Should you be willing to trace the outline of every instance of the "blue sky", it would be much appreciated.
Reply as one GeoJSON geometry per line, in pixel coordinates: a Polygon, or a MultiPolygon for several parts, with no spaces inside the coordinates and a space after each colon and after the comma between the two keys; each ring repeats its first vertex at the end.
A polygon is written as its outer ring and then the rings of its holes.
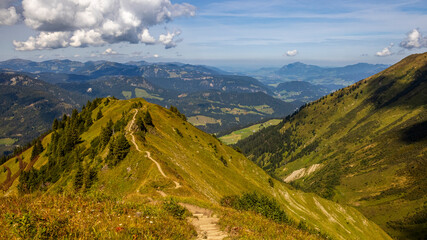
{"type": "MultiPolygon", "coordinates": [[[[271,0],[267,2],[250,0],[220,1],[201,1],[191,0],[185,1],[153,0],[169,7],[172,17],[160,19],[143,18],[141,24],[128,29],[137,33],[133,35],[127,32],[125,37],[104,38],[96,42],[82,40],[80,44],[72,43],[81,27],[88,33],[92,26],[96,31],[100,30],[86,22],[79,24],[75,23],[53,24],[52,20],[30,12],[39,10],[41,6],[20,5],[20,1],[6,0],[6,4],[0,5],[5,10],[15,7],[20,19],[14,24],[0,25],[0,60],[15,58],[22,58],[40,61],[57,58],[85,61],[102,59],[122,62],[132,60],[161,61],[177,61],[198,64],[205,64],[223,67],[240,67],[253,68],[265,66],[279,66],[297,61],[324,66],[339,66],[361,62],[391,64],[410,54],[427,51],[427,1],[311,1],[305,0],[283,1],[271,0]],[[37,38],[42,31],[47,33],[68,31],[70,25],[75,32],[47,44],[40,43],[27,48],[30,36],[37,38]],[[150,38],[143,38],[138,35],[144,29],[148,29],[150,38]],[[58,46],[59,40],[66,41],[58,46]],[[13,44],[14,40],[23,44],[13,44]]],[[[140,11],[134,10],[138,14],[152,14],[145,9],[159,13],[160,9],[153,7],[146,7],[148,0],[131,1],[127,0],[105,0],[105,2],[140,2],[138,6],[131,7],[144,9],[140,11]]],[[[40,0],[30,0],[37,3],[44,4],[54,1],[40,0]]],[[[57,23],[63,20],[59,11],[57,23]]],[[[72,0],[56,0],[68,2],[72,0]]]]}

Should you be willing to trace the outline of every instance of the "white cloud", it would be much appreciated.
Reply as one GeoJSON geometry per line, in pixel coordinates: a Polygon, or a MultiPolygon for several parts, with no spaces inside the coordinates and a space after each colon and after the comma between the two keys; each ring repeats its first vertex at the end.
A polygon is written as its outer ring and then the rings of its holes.
{"type": "Polygon", "coordinates": [[[180,35],[182,33],[179,31],[175,31],[172,33],[168,32],[165,36],[165,34],[161,34],[159,37],[159,42],[164,45],[166,49],[172,48],[176,47],[178,41],[180,41],[179,39],[176,41],[174,41],[174,38],[180,35]]]}
{"type": "Polygon", "coordinates": [[[42,32],[36,37],[32,37],[31,35],[27,41],[23,42],[13,41],[16,50],[26,51],[29,50],[53,49],[58,48],[70,46],[68,41],[70,34],[67,32],[42,32]]]}
{"type": "MultiPolygon", "coordinates": [[[[153,26],[169,22],[175,18],[183,16],[194,16],[196,10],[194,6],[185,3],[179,4],[173,4],[168,0],[57,0],[23,0],[22,3],[24,20],[27,26],[40,32],[39,36],[35,37],[30,37],[26,42],[19,42],[15,41],[14,44],[17,50],[27,50],[44,49],[43,46],[50,46],[46,48],[79,47],[98,46],[110,43],[126,42],[135,43],[156,44],[155,38],[150,35],[149,28],[153,26]],[[61,44],[54,45],[42,43],[45,36],[58,37],[56,42],[61,44]],[[34,44],[36,40],[40,44],[34,44]],[[66,42],[65,46],[61,42],[66,42]]],[[[172,39],[165,44],[165,36],[169,34],[160,36],[158,43],[162,43],[168,48],[175,46],[177,44],[172,39]]],[[[51,42],[55,42],[51,38],[51,42]]]]}
{"type": "Polygon", "coordinates": [[[159,58],[159,55],[158,54],[154,54],[153,57],[155,58],[159,58]]]}
{"type": "Polygon", "coordinates": [[[151,36],[148,30],[149,29],[144,29],[141,34],[138,35],[139,38],[142,43],[149,44],[155,44],[156,41],[154,37],[151,36]]]}
{"type": "Polygon", "coordinates": [[[286,52],[286,56],[296,56],[298,53],[298,51],[296,50],[290,50],[286,52]]]}
{"type": "Polygon", "coordinates": [[[409,49],[427,47],[427,37],[423,37],[421,33],[420,33],[418,29],[414,29],[408,33],[407,34],[407,38],[399,44],[403,48],[409,49]]]}
{"type": "Polygon", "coordinates": [[[112,49],[110,48],[107,49],[101,54],[106,55],[117,55],[118,53],[112,49]]]}
{"type": "Polygon", "coordinates": [[[381,57],[389,56],[393,54],[390,50],[393,46],[395,44],[391,43],[388,47],[386,47],[381,51],[378,52],[374,55],[381,57]]]}
{"type": "Polygon", "coordinates": [[[0,9],[0,25],[13,25],[19,21],[20,16],[21,15],[17,14],[15,7],[10,7],[7,9],[0,9]]]}

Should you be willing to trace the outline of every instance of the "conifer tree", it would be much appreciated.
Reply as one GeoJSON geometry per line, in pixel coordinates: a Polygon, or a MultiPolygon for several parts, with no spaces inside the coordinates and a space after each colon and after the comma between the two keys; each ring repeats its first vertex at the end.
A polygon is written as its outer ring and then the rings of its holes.
{"type": "Polygon", "coordinates": [[[101,109],[100,108],[97,114],[96,119],[97,120],[98,120],[102,118],[103,116],[101,109]]]}
{"type": "Polygon", "coordinates": [[[118,164],[119,162],[125,158],[130,150],[130,145],[125,136],[123,133],[119,133],[117,137],[113,137],[113,138],[110,144],[109,150],[109,154],[107,157],[109,160],[109,165],[114,166],[118,164]]]}
{"type": "Polygon", "coordinates": [[[113,133],[113,123],[111,119],[110,119],[106,127],[102,127],[101,129],[100,140],[102,148],[106,146],[110,140],[111,137],[113,133]]]}
{"type": "Polygon", "coordinates": [[[81,163],[79,161],[77,172],[74,181],[74,185],[75,191],[79,191],[82,187],[83,185],[84,175],[84,171],[81,163]]]}
{"type": "Polygon", "coordinates": [[[53,124],[52,125],[52,130],[54,130],[54,131],[58,129],[58,125],[59,125],[58,121],[55,117],[53,124]]]}
{"type": "Polygon", "coordinates": [[[94,182],[95,180],[96,182],[97,177],[97,173],[96,169],[91,169],[87,172],[89,173],[85,175],[85,181],[84,179],[85,186],[85,190],[86,190],[90,189],[94,182]]]}
{"type": "Polygon", "coordinates": [[[151,116],[148,110],[147,110],[144,115],[144,119],[142,120],[146,123],[145,124],[149,125],[154,126],[152,120],[151,116]]]}
{"type": "Polygon", "coordinates": [[[115,149],[115,153],[116,157],[118,160],[122,160],[125,158],[129,151],[130,147],[130,145],[125,136],[123,133],[120,133],[117,138],[116,140],[115,149]]]}
{"type": "Polygon", "coordinates": [[[182,119],[185,121],[187,120],[186,116],[184,114],[180,113],[178,109],[177,108],[177,107],[171,105],[170,107],[170,111],[174,112],[175,113],[182,119]]]}
{"type": "Polygon", "coordinates": [[[86,131],[93,123],[93,120],[92,120],[90,112],[89,111],[87,115],[86,113],[85,122],[85,127],[86,131]]]}
{"type": "Polygon", "coordinates": [[[92,110],[91,107],[91,103],[88,99],[86,106],[86,110],[87,108],[90,112],[92,110]]]}
{"type": "Polygon", "coordinates": [[[31,160],[32,160],[38,156],[42,151],[43,153],[43,146],[40,140],[41,139],[37,139],[35,144],[34,144],[31,156],[31,160]]]}
{"type": "Polygon", "coordinates": [[[147,129],[145,125],[143,120],[139,114],[136,119],[136,122],[135,123],[139,130],[143,132],[147,132],[147,129]]]}

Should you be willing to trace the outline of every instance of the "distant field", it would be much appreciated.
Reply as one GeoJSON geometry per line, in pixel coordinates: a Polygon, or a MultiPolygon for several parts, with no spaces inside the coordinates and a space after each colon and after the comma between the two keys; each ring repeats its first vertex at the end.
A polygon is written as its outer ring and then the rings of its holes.
{"type": "Polygon", "coordinates": [[[223,142],[228,145],[237,143],[240,140],[248,137],[254,133],[266,127],[276,125],[278,124],[283,120],[279,119],[273,119],[264,123],[258,124],[253,125],[249,127],[235,131],[227,135],[220,137],[219,139],[223,142]]]}
{"type": "Polygon", "coordinates": [[[152,99],[163,100],[163,98],[153,95],[150,94],[146,91],[142,89],[136,88],[135,89],[135,96],[138,98],[152,99]]]}
{"type": "Polygon", "coordinates": [[[132,96],[132,92],[130,91],[122,91],[122,95],[127,99],[130,99],[132,96]]]}
{"type": "Polygon", "coordinates": [[[15,143],[18,139],[10,138],[0,138],[0,145],[11,145],[15,143]]]}
{"type": "Polygon", "coordinates": [[[207,124],[221,124],[221,120],[217,120],[217,119],[201,115],[196,115],[198,116],[192,116],[188,118],[188,122],[189,122],[195,126],[204,126],[207,124]]]}

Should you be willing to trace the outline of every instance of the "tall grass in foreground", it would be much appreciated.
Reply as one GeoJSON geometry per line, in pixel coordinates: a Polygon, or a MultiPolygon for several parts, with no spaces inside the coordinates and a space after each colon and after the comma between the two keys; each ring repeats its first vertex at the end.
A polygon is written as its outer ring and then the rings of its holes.
{"type": "Polygon", "coordinates": [[[191,239],[197,235],[193,227],[181,216],[170,210],[177,206],[171,201],[166,201],[162,204],[152,205],[125,203],[109,199],[100,199],[60,196],[43,196],[37,197],[25,196],[23,197],[5,197],[0,199],[0,239],[13,239],[17,238],[26,239],[147,239],[191,239]]]}

